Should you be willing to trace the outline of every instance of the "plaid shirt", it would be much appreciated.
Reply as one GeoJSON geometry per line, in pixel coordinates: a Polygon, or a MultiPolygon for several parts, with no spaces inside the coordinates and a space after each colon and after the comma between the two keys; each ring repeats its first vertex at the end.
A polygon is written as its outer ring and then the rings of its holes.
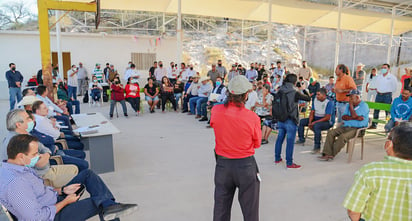
{"type": "Polygon", "coordinates": [[[355,180],[344,201],[343,206],[348,209],[355,212],[360,212],[365,220],[382,221],[395,221],[412,220],[412,161],[401,159],[396,157],[386,156],[384,161],[370,163],[362,167],[355,175],[355,180]]]}

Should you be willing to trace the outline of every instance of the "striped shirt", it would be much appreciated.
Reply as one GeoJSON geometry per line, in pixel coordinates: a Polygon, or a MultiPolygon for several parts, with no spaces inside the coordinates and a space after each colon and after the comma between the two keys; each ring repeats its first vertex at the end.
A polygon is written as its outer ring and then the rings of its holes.
{"type": "Polygon", "coordinates": [[[355,180],[353,185],[347,194],[343,204],[344,207],[352,211],[361,213],[363,219],[377,221],[395,221],[412,220],[412,161],[401,159],[396,157],[386,156],[384,161],[370,163],[362,167],[355,175],[355,180]]]}
{"type": "Polygon", "coordinates": [[[96,76],[97,79],[99,83],[103,83],[103,77],[104,75],[102,70],[100,69],[94,69],[92,75],[92,76],[96,76]]]}

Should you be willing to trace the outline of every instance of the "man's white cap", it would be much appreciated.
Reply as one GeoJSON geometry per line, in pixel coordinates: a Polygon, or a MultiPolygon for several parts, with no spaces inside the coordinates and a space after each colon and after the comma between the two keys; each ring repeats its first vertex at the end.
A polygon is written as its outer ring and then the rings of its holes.
{"type": "Polygon", "coordinates": [[[31,105],[36,101],[40,100],[34,96],[31,96],[27,95],[23,97],[21,101],[17,104],[18,108],[20,106],[31,105]]]}
{"type": "Polygon", "coordinates": [[[357,64],[357,68],[359,66],[364,67],[365,65],[360,62],[357,64]]]}
{"type": "Polygon", "coordinates": [[[232,94],[238,95],[243,94],[247,92],[251,89],[252,89],[252,85],[246,77],[242,75],[238,75],[231,79],[231,80],[228,85],[229,92],[232,94]]]}

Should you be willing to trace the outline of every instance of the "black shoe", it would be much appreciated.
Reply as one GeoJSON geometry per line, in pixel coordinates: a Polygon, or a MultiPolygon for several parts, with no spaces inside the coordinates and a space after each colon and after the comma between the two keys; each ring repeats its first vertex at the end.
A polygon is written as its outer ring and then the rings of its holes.
{"type": "Polygon", "coordinates": [[[268,140],[263,139],[261,142],[261,144],[268,144],[269,143],[268,140]]]}
{"type": "Polygon", "coordinates": [[[123,114],[125,115],[123,116],[128,117],[128,114],[126,113],[123,114]]]}
{"type": "Polygon", "coordinates": [[[113,117],[113,114],[110,114],[110,119],[114,118],[113,117]]]}
{"type": "Polygon", "coordinates": [[[208,118],[207,117],[203,117],[199,120],[200,122],[204,121],[208,121],[208,118]]]}
{"type": "Polygon", "coordinates": [[[118,218],[122,216],[128,215],[136,211],[137,211],[138,207],[137,204],[124,204],[118,203],[120,204],[116,204],[103,209],[103,213],[102,211],[104,221],[105,220],[112,220],[118,218]]]}
{"type": "Polygon", "coordinates": [[[189,111],[187,110],[183,110],[182,113],[187,113],[189,111]]]}
{"type": "Polygon", "coordinates": [[[296,144],[304,144],[305,142],[306,141],[299,140],[294,143],[296,144]]]}
{"type": "Polygon", "coordinates": [[[375,125],[371,125],[371,126],[366,129],[377,129],[377,126],[375,125]]]}

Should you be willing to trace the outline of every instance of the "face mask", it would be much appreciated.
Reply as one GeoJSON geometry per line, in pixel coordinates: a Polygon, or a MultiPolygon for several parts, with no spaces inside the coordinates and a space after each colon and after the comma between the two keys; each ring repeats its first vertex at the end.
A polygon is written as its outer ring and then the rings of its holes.
{"type": "Polygon", "coordinates": [[[33,130],[34,126],[34,121],[30,121],[29,123],[28,121],[28,128],[25,130],[29,133],[33,130]]]}
{"type": "Polygon", "coordinates": [[[31,159],[30,164],[24,166],[31,168],[35,167],[35,165],[38,161],[40,156],[38,154],[37,156],[31,159]]]}
{"type": "Polygon", "coordinates": [[[158,66],[163,67],[163,65],[161,64],[158,66]]]}
{"type": "Polygon", "coordinates": [[[72,68],[73,71],[76,71],[76,68],[72,68]]]}
{"type": "Polygon", "coordinates": [[[119,84],[119,81],[114,81],[115,84],[119,84]]]}
{"type": "Polygon", "coordinates": [[[92,81],[96,83],[98,81],[99,80],[94,80],[92,81]]]}
{"type": "Polygon", "coordinates": [[[129,69],[131,66],[131,64],[128,64],[129,69]]]}
{"type": "Polygon", "coordinates": [[[193,70],[193,67],[191,67],[190,70],[193,70]]]}
{"type": "Polygon", "coordinates": [[[17,69],[14,67],[10,68],[14,71],[17,69]]]}
{"type": "Polygon", "coordinates": [[[137,79],[133,79],[132,78],[131,83],[138,83],[138,80],[137,79]]]}
{"type": "Polygon", "coordinates": [[[222,64],[218,64],[219,67],[223,65],[222,64]]]}
{"type": "Polygon", "coordinates": [[[383,68],[379,71],[381,71],[381,74],[386,74],[388,70],[385,68],[383,68]]]}
{"type": "Polygon", "coordinates": [[[216,87],[219,87],[221,84],[221,82],[217,81],[216,82],[216,87]]]}

